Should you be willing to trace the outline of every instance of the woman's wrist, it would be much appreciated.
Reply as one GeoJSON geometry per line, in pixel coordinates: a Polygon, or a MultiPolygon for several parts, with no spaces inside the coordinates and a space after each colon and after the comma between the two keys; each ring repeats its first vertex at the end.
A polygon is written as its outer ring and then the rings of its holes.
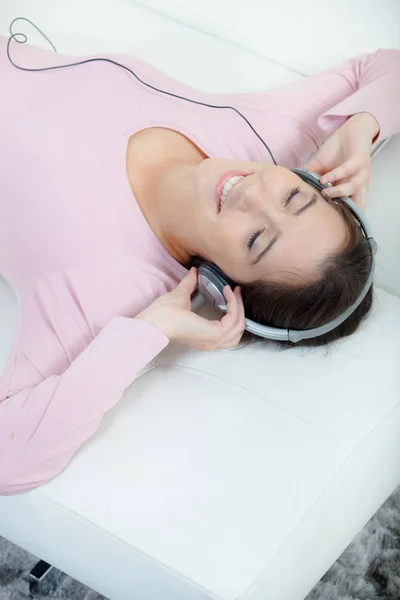
{"type": "Polygon", "coordinates": [[[145,321],[152,325],[158,329],[167,337],[171,340],[171,336],[169,332],[164,319],[156,314],[146,311],[148,309],[144,309],[144,310],[135,316],[135,318],[145,321]]]}
{"type": "Polygon", "coordinates": [[[371,144],[375,142],[375,140],[379,134],[380,130],[379,124],[375,117],[369,112],[360,112],[352,115],[351,119],[359,122],[363,129],[369,131],[371,138],[371,144]]]}

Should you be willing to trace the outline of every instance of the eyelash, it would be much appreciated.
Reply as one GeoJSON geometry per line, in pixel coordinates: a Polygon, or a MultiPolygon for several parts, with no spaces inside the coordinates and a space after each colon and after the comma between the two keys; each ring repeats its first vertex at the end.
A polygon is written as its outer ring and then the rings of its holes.
{"type": "MultiPolygon", "coordinates": [[[[247,246],[250,250],[257,238],[264,230],[263,228],[262,230],[258,230],[258,231],[253,233],[248,240],[247,245],[247,246]]],[[[299,193],[300,193],[300,189],[301,188],[298,187],[291,189],[288,199],[285,203],[284,207],[285,207],[289,204],[293,197],[299,193]]]]}
{"type": "Polygon", "coordinates": [[[250,250],[258,236],[260,235],[262,230],[260,230],[258,231],[253,233],[248,240],[247,246],[250,250]]]}

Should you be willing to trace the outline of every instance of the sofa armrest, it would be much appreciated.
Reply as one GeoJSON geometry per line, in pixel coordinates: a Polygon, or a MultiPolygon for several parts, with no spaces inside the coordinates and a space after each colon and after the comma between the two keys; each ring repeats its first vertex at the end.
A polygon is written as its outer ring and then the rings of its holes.
{"type": "Polygon", "coordinates": [[[370,188],[368,194],[366,215],[370,223],[378,245],[378,252],[376,262],[376,269],[375,282],[377,286],[400,297],[400,237],[397,232],[400,222],[400,173],[398,167],[400,163],[400,134],[389,139],[379,142],[372,147],[371,178],[370,188]]]}

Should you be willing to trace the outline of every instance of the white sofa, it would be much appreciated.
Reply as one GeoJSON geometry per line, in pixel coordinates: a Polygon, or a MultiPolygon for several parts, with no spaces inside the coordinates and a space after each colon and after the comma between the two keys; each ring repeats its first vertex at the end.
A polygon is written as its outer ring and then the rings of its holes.
{"type": "MultiPolygon", "coordinates": [[[[378,242],[376,303],[372,315],[356,334],[329,349],[295,349],[282,352],[272,345],[202,353],[171,343],[130,386],[117,406],[106,414],[96,435],[81,447],[67,468],[50,482],[26,494],[0,498],[0,534],[112,600],[302,600],[400,482],[400,200],[400,135],[390,140],[373,159],[368,214],[378,242]]],[[[0,7],[0,34],[7,34],[10,21],[17,16],[28,16],[48,35],[60,52],[74,54],[114,51],[136,54],[190,84],[209,91],[255,91],[289,82],[358,54],[381,47],[400,48],[400,6],[396,0],[370,3],[342,0],[331,3],[313,1],[220,0],[64,1],[3,0],[0,7]]],[[[0,276],[0,371],[4,364],[16,333],[18,317],[16,297],[0,276]]],[[[33,43],[46,48],[46,42],[26,24],[19,25],[33,43]]],[[[207,307],[200,308],[203,315],[216,316],[207,307]]]]}

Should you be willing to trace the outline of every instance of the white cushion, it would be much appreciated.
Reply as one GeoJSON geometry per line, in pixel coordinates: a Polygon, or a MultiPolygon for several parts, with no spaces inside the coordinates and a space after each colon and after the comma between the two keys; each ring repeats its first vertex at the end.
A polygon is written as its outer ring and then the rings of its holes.
{"type": "Polygon", "coordinates": [[[375,282],[379,287],[395,294],[400,297],[400,238],[399,234],[400,214],[399,192],[400,188],[400,174],[399,170],[400,160],[400,134],[392,137],[372,160],[372,172],[368,197],[366,215],[373,228],[373,232],[379,246],[376,263],[375,282]]]}
{"type": "MultiPolygon", "coordinates": [[[[398,361],[400,354],[400,299],[379,290],[374,315],[360,331],[328,352],[300,348],[283,352],[272,346],[202,353],[172,344],[154,360],[153,367],[134,382],[116,407],[106,414],[96,435],[84,444],[61,475],[30,493],[12,497],[0,497],[0,534],[54,565],[113,600],[127,599],[200,600],[243,598],[250,600],[301,600],[400,482],[400,387],[398,361]]],[[[1,294],[0,328],[6,330],[10,313],[1,294]]]]}
{"type": "Polygon", "coordinates": [[[318,0],[275,0],[178,0],[134,0],[139,4],[152,8],[176,21],[224,40],[299,72],[308,75],[361,53],[374,51],[378,48],[400,48],[400,6],[397,0],[380,0],[376,3],[363,0],[336,0],[332,2],[322,2],[318,0]]]}
{"type": "MultiPolygon", "coordinates": [[[[240,48],[180,24],[150,9],[127,0],[73,0],[67,1],[42,0],[38,3],[32,3],[27,0],[3,0],[0,4],[0,34],[9,36],[9,25],[15,17],[24,16],[33,21],[50,39],[61,54],[81,55],[105,52],[117,52],[135,55],[188,84],[205,91],[238,92],[259,87],[266,89],[303,78],[288,69],[240,48]]],[[[13,31],[27,34],[29,43],[51,50],[51,45],[28,23],[18,20],[13,26],[13,31]]]]}
{"type": "MultiPolygon", "coordinates": [[[[0,534],[113,600],[232,600],[302,600],[400,481],[400,383],[398,365],[400,353],[400,298],[379,289],[373,313],[358,333],[330,349],[299,349],[282,352],[272,345],[206,353],[196,352],[171,343],[126,391],[122,400],[105,416],[97,433],[82,446],[64,472],[47,484],[20,496],[0,497],[0,534]]],[[[0,7],[0,25],[4,34],[13,16],[28,15],[50,38],[61,53],[80,54],[114,50],[136,54],[186,82],[207,90],[242,91],[259,86],[268,87],[296,80],[299,76],[255,54],[194,30],[133,3],[111,0],[104,2],[3,1],[0,7]]],[[[378,241],[384,237],[378,263],[385,266],[382,281],[387,288],[400,294],[400,281],[393,253],[400,251],[396,228],[398,176],[394,166],[399,138],[390,141],[374,161],[369,211],[378,241]]],[[[0,278],[0,371],[8,355],[18,326],[17,300],[5,281],[0,278]]],[[[211,318],[216,314],[205,305],[199,312],[211,318]]],[[[28,38],[46,46],[36,33],[28,38]]],[[[293,55],[300,52],[295,42],[290,42],[293,55]]],[[[378,32],[372,47],[380,45],[378,32]]]]}

